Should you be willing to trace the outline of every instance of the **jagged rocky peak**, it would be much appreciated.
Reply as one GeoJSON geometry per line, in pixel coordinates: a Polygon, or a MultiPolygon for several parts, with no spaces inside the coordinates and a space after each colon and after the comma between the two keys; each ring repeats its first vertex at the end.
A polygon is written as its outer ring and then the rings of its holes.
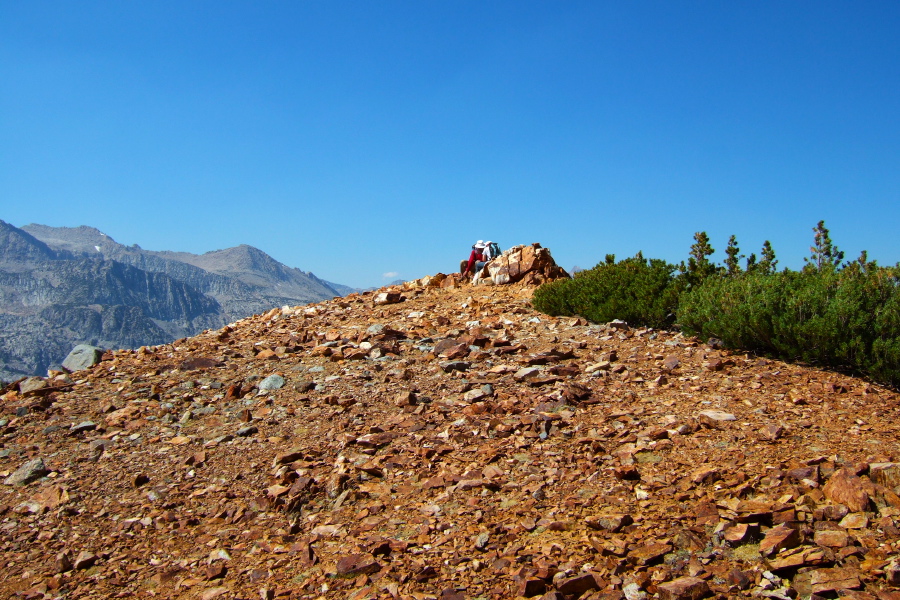
{"type": "Polygon", "coordinates": [[[0,379],[46,372],[46,367],[59,363],[74,344],[88,342],[114,348],[132,347],[169,341],[270,309],[274,306],[302,304],[341,295],[328,284],[305,272],[285,266],[262,251],[247,245],[197,255],[185,252],[157,252],[120,244],[94,227],[54,227],[32,224],[20,229],[0,221],[0,379]]]}
{"type": "Polygon", "coordinates": [[[105,245],[119,245],[113,238],[93,227],[83,225],[78,227],[55,227],[37,224],[30,224],[21,228],[50,246],[76,253],[81,253],[92,255],[103,252],[105,245]]]}
{"type": "Polygon", "coordinates": [[[250,245],[242,244],[234,247],[207,252],[201,255],[194,255],[193,259],[185,261],[212,272],[223,273],[239,271],[251,271],[271,273],[278,272],[284,269],[283,265],[264,252],[250,245]]]}
{"type": "Polygon", "coordinates": [[[54,260],[57,254],[46,244],[27,232],[4,221],[0,220],[0,263],[5,270],[17,271],[38,261],[54,260]]]}

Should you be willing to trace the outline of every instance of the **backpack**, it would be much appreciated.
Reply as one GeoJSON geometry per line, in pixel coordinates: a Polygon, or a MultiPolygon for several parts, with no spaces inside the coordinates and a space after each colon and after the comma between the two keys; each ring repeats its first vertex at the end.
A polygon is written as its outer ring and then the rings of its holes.
{"type": "Polygon", "coordinates": [[[485,250],[487,260],[491,260],[501,255],[501,251],[499,246],[496,242],[492,242],[485,250]]]}

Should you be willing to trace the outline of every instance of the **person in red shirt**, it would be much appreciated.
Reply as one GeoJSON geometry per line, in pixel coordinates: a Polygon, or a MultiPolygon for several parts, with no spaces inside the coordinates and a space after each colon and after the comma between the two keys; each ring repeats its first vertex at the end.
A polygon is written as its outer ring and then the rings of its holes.
{"type": "Polygon", "coordinates": [[[468,261],[461,261],[461,274],[464,276],[473,275],[483,267],[486,261],[484,256],[485,246],[483,240],[479,240],[472,248],[468,261]]]}

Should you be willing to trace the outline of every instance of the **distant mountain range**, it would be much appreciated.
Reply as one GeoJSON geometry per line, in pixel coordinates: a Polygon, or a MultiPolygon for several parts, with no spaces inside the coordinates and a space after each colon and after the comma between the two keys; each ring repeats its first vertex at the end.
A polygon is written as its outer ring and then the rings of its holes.
{"type": "Polygon", "coordinates": [[[324,281],[311,273],[285,266],[255,247],[244,245],[199,255],[183,252],[142,250],[138,245],[124,246],[95,228],[83,226],[75,228],[28,225],[20,229],[0,220],[0,379],[9,380],[32,374],[42,374],[51,366],[58,365],[75,344],[88,343],[109,348],[124,348],[165,343],[280,306],[305,304],[351,293],[357,289],[324,281]]]}

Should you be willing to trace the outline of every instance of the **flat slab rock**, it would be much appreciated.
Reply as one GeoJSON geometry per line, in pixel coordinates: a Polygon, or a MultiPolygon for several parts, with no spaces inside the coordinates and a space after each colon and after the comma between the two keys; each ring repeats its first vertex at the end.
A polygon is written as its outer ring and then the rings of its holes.
{"type": "Polygon", "coordinates": [[[736,416],[730,413],[718,410],[703,410],[698,413],[698,418],[702,420],[706,420],[723,423],[737,420],[736,416]]]}
{"type": "Polygon", "coordinates": [[[23,485],[31,482],[45,475],[48,471],[42,458],[38,457],[27,462],[22,465],[14,472],[5,479],[3,483],[10,486],[23,485]]]}
{"type": "Polygon", "coordinates": [[[673,581],[658,585],[659,595],[661,600],[698,600],[709,594],[709,586],[703,579],[688,576],[680,578],[673,581]]]}

